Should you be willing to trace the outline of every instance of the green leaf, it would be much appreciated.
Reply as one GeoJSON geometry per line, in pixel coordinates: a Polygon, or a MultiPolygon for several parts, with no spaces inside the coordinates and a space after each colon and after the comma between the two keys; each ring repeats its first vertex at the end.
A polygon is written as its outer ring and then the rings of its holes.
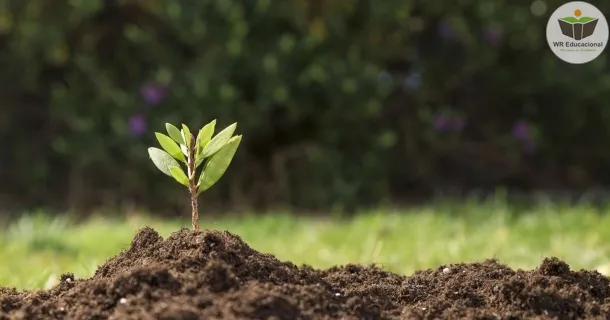
{"type": "Polygon", "coordinates": [[[215,129],[216,120],[214,120],[204,126],[199,132],[197,137],[196,146],[196,163],[195,168],[197,168],[202,162],[204,158],[201,152],[210,141],[215,129]]]}
{"type": "Polygon", "coordinates": [[[176,143],[181,144],[185,144],[184,140],[180,131],[177,127],[169,123],[166,123],[166,129],[169,135],[176,143]]]}
{"type": "Polygon", "coordinates": [[[205,147],[210,141],[215,129],[216,120],[214,120],[204,126],[199,132],[197,138],[196,145],[197,147],[197,151],[201,151],[201,149],[205,147]]]}
{"type": "Polygon", "coordinates": [[[202,158],[206,158],[212,156],[222,148],[229,140],[233,134],[236,128],[237,124],[238,123],[234,123],[217,134],[205,147],[202,152],[202,158]]]}
{"type": "Polygon", "coordinates": [[[187,187],[189,187],[189,181],[186,175],[182,169],[180,167],[176,166],[169,166],[169,170],[173,178],[178,182],[183,185],[187,187]]]}
{"type": "Polygon", "coordinates": [[[242,137],[241,135],[232,138],[216,153],[209,159],[201,173],[201,174],[198,180],[198,194],[208,189],[216,183],[223,175],[230,164],[241,141],[242,137]]]}
{"type": "Polygon", "coordinates": [[[152,147],[148,148],[148,152],[151,159],[157,168],[165,174],[169,176],[173,176],[172,175],[169,168],[171,166],[178,166],[179,168],[179,163],[169,154],[165,151],[158,148],[152,147]]]}
{"type": "Polygon", "coordinates": [[[187,151],[190,146],[190,144],[192,137],[190,130],[185,124],[182,124],[182,135],[184,139],[185,143],[186,147],[187,145],[187,151]]]}
{"type": "Polygon", "coordinates": [[[155,134],[160,144],[166,152],[170,154],[173,157],[184,162],[185,161],[186,161],[184,156],[181,151],[180,146],[169,137],[161,133],[156,132],[155,134]]]}

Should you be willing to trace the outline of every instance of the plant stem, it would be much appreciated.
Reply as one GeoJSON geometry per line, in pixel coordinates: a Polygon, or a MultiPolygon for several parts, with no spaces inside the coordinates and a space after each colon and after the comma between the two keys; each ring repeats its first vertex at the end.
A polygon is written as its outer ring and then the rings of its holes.
{"type": "Polygon", "coordinates": [[[190,143],[188,150],[188,157],[187,164],[188,168],[189,186],[189,191],[191,196],[192,222],[193,229],[198,232],[199,226],[197,190],[197,184],[195,172],[195,153],[196,141],[195,136],[191,136],[190,143]]]}

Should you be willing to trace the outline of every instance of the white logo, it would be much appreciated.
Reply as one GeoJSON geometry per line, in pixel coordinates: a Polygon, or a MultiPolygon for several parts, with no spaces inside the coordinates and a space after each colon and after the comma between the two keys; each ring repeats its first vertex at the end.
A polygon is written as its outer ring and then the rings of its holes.
{"type": "Polygon", "coordinates": [[[546,33],[547,40],[550,47],[554,54],[563,61],[574,64],[583,64],[591,61],[598,57],[603,51],[607,44],[609,36],[609,30],[608,23],[601,11],[594,6],[586,2],[578,1],[573,1],[565,4],[556,9],[551,15],[547,24],[546,33]]]}

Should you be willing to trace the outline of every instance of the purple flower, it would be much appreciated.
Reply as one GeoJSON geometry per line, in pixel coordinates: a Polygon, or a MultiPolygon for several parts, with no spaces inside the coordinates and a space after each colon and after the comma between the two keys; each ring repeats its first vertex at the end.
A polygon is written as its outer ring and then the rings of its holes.
{"type": "Polygon", "coordinates": [[[147,126],[147,122],[144,116],[140,114],[137,114],[130,117],[128,127],[130,133],[135,136],[140,136],[146,132],[147,126]]]}
{"type": "Polygon", "coordinates": [[[140,92],[142,99],[147,103],[151,105],[155,105],[160,103],[165,98],[166,94],[166,89],[167,89],[165,85],[160,84],[148,83],[150,84],[145,84],[141,86],[140,92]]]}
{"type": "Polygon", "coordinates": [[[465,119],[460,116],[447,116],[442,114],[436,116],[433,122],[433,125],[436,131],[443,132],[461,132],[465,124],[465,119]]]}
{"type": "Polygon", "coordinates": [[[446,131],[447,128],[449,123],[449,118],[443,115],[439,115],[435,117],[434,122],[434,126],[435,130],[442,132],[446,131]]]}
{"type": "Polygon", "coordinates": [[[459,41],[460,39],[459,35],[449,20],[445,19],[444,19],[439,23],[437,31],[440,37],[446,39],[459,41]]]}
{"type": "Polygon", "coordinates": [[[501,42],[502,38],[502,32],[501,28],[492,26],[487,28],[486,28],[484,32],[484,37],[485,41],[492,45],[497,45],[501,42]]]}
{"type": "Polygon", "coordinates": [[[531,128],[529,124],[524,121],[520,120],[521,121],[516,122],[513,127],[512,130],[512,135],[518,140],[524,142],[530,140],[531,140],[531,128]]]}
{"type": "Polygon", "coordinates": [[[532,130],[531,125],[521,120],[515,123],[512,129],[512,134],[514,138],[521,142],[523,146],[523,150],[527,153],[533,153],[535,149],[535,142],[532,135],[532,130]]]}

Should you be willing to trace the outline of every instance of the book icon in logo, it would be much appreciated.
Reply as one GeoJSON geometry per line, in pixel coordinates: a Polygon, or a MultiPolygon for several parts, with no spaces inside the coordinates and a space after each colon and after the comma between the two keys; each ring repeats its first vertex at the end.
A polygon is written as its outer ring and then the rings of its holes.
{"type": "Polygon", "coordinates": [[[576,40],[580,40],[591,36],[594,32],[599,18],[585,17],[581,17],[582,13],[579,9],[574,11],[574,17],[567,17],[558,19],[559,25],[563,35],[567,36],[576,40]]]}

